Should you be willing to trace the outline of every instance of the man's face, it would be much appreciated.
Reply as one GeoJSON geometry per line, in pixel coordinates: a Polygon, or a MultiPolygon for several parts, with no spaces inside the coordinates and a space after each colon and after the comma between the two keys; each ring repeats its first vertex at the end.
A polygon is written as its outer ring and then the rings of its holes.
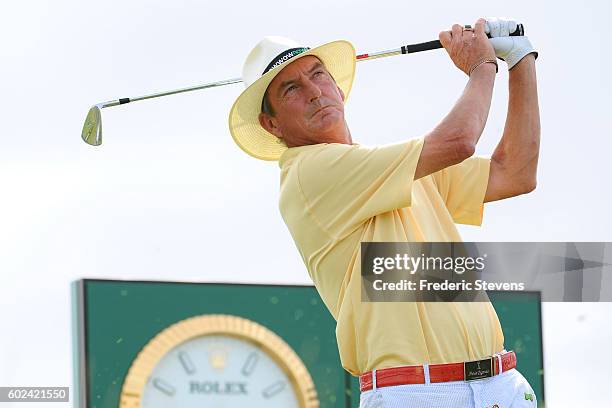
{"type": "Polygon", "coordinates": [[[273,79],[268,88],[268,100],[274,112],[274,117],[262,112],[259,118],[261,126],[271,133],[284,140],[288,147],[307,145],[319,143],[352,143],[344,118],[344,94],[320,60],[313,56],[306,56],[291,63],[287,66],[273,79]]]}

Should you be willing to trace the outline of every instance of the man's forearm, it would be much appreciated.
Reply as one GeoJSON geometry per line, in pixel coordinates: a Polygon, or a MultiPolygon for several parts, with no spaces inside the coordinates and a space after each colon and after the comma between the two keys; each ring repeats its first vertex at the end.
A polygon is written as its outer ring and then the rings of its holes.
{"type": "Polygon", "coordinates": [[[474,154],[476,144],[485,124],[490,106],[495,76],[495,66],[489,63],[485,63],[474,70],[462,95],[448,115],[430,132],[426,135],[414,176],[415,180],[450,166],[460,163],[474,154]]]}
{"type": "Polygon", "coordinates": [[[477,68],[472,74],[461,96],[456,103],[453,108],[437,127],[436,130],[443,134],[451,134],[454,132],[460,134],[470,145],[475,146],[479,139],[484,129],[489,113],[494,85],[495,77],[495,65],[487,63],[477,68]]]}
{"type": "Polygon", "coordinates": [[[528,54],[509,71],[509,100],[508,111],[503,135],[492,156],[492,160],[504,169],[505,176],[528,190],[535,188],[540,136],[540,123],[535,62],[534,54],[528,54]]]}

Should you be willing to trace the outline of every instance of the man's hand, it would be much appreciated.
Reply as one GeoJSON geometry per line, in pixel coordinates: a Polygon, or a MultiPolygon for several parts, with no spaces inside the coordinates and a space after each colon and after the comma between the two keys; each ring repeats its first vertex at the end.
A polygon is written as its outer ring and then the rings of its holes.
{"type": "Polygon", "coordinates": [[[514,19],[490,17],[486,19],[484,30],[486,34],[489,34],[492,38],[489,40],[495,51],[496,56],[507,63],[509,71],[524,57],[532,52],[537,59],[538,53],[534,49],[527,36],[510,36],[510,34],[516,30],[518,24],[514,19]]]}
{"type": "Polygon", "coordinates": [[[480,62],[486,59],[495,59],[495,52],[492,45],[487,37],[485,33],[485,26],[486,20],[480,17],[476,22],[473,30],[464,30],[463,26],[455,23],[450,31],[443,31],[439,33],[439,39],[442,45],[448,53],[452,61],[460,70],[469,75],[471,68],[480,62]]]}

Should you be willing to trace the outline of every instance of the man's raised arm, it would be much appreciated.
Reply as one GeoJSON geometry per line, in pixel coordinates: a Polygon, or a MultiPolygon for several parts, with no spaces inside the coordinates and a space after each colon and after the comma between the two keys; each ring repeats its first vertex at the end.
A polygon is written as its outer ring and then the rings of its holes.
{"type": "Polygon", "coordinates": [[[511,197],[533,191],[536,186],[536,173],[539,154],[540,134],[540,124],[535,65],[535,58],[532,53],[525,57],[510,71],[509,90],[509,104],[504,133],[491,158],[489,181],[484,201],[488,202],[511,197]]]}
{"type": "Polygon", "coordinates": [[[527,37],[507,37],[508,33],[514,29],[516,22],[512,20],[503,20],[494,18],[489,20],[486,25],[486,31],[493,35],[491,41],[498,57],[502,58],[507,62],[509,70],[509,100],[508,111],[503,135],[492,156],[491,161],[488,185],[484,200],[486,202],[498,200],[515,196],[533,191],[536,186],[536,174],[539,154],[540,136],[540,123],[535,62],[539,52],[534,50],[527,37]]]}
{"type": "Polygon", "coordinates": [[[474,154],[475,146],[483,131],[489,113],[496,71],[495,58],[495,52],[486,35],[484,29],[485,20],[481,18],[476,23],[474,29],[465,29],[457,24],[453,25],[452,31],[444,31],[440,33],[439,38],[441,43],[456,66],[470,77],[463,94],[449,113],[436,128],[425,136],[422,150],[418,162],[414,178],[415,180],[461,162],[474,154]]]}

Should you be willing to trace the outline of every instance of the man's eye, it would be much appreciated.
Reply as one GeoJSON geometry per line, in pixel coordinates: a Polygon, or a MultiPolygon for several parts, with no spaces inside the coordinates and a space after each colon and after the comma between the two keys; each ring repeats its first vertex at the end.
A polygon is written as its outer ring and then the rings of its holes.
{"type": "Polygon", "coordinates": [[[324,74],[324,72],[322,71],[319,71],[315,72],[315,74],[316,76],[320,76],[320,74],[324,74]]]}
{"type": "Polygon", "coordinates": [[[298,88],[297,87],[296,85],[292,85],[290,86],[287,88],[286,87],[285,94],[286,94],[291,91],[298,88]]]}

